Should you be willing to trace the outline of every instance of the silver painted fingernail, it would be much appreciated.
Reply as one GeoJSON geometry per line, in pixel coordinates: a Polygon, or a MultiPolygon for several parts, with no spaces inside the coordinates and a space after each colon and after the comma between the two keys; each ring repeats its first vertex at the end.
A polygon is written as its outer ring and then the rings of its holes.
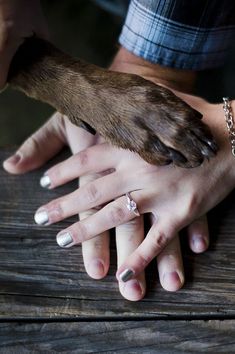
{"type": "Polygon", "coordinates": [[[48,213],[45,211],[39,211],[41,212],[37,212],[34,216],[35,223],[37,223],[39,225],[43,225],[47,224],[49,220],[48,213]]]}
{"type": "Polygon", "coordinates": [[[47,175],[43,176],[40,180],[40,183],[41,187],[45,188],[49,188],[51,184],[51,181],[49,176],[47,175]]]}
{"type": "Polygon", "coordinates": [[[57,240],[57,244],[61,247],[66,247],[70,246],[73,242],[73,239],[70,233],[66,232],[68,233],[62,233],[64,234],[57,235],[56,240],[57,240]]]}
{"type": "Polygon", "coordinates": [[[132,278],[134,274],[134,271],[130,269],[126,269],[120,274],[119,278],[120,276],[121,281],[126,282],[132,278]]]}

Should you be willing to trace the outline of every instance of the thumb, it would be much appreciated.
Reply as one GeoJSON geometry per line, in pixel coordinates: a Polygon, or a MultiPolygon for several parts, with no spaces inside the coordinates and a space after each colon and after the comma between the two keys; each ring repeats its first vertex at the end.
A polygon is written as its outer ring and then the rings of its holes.
{"type": "Polygon", "coordinates": [[[66,137],[64,123],[64,118],[61,114],[57,112],[37,131],[26,140],[16,152],[16,153],[3,162],[3,166],[6,171],[12,174],[22,174],[28,172],[41,166],[47,161],[59,152],[66,143],[66,137]]]}

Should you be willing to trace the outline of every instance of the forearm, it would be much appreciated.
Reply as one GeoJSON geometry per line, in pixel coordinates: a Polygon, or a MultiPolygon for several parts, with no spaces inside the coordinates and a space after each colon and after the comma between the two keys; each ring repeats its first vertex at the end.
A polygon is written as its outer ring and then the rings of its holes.
{"type": "Polygon", "coordinates": [[[197,76],[197,72],[192,70],[185,70],[168,67],[157,64],[154,64],[140,57],[133,54],[123,47],[120,48],[113,61],[110,67],[111,71],[112,70],[129,73],[137,74],[152,82],[168,87],[175,90],[189,93],[193,92],[197,76]]]}
{"type": "Polygon", "coordinates": [[[166,67],[198,71],[215,68],[224,65],[229,49],[234,37],[234,31],[235,17],[231,15],[235,12],[235,5],[234,1],[228,1],[224,2],[218,0],[211,2],[192,0],[191,1],[173,0],[164,1],[160,0],[131,0],[129,8],[119,40],[120,44],[132,53],[150,62],[161,65],[166,67]]]}

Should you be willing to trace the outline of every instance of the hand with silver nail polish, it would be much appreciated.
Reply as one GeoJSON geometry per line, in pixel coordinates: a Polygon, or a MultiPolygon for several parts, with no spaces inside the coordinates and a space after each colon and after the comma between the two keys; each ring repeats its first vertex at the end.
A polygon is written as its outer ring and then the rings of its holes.
{"type": "MultiPolygon", "coordinates": [[[[7,171],[15,174],[19,173],[23,173],[42,165],[56,153],[65,143],[64,136],[68,138],[67,142],[75,153],[82,151],[92,145],[102,143],[99,137],[93,137],[82,129],[72,126],[66,118],[57,112],[39,131],[34,134],[33,139],[29,138],[19,149],[15,156],[20,156],[20,159],[10,159],[3,164],[7,171]],[[43,154],[39,149],[35,149],[35,147],[44,146],[47,154],[43,154]]],[[[165,289],[171,291],[175,291],[183,285],[184,281],[184,274],[179,242],[177,236],[164,250],[157,258],[158,264],[160,282],[165,289]],[[177,276],[173,277],[174,272],[177,276]]],[[[103,278],[108,272],[110,259],[109,246],[109,232],[106,231],[99,234],[95,237],[87,241],[82,243],[82,247],[84,263],[87,272],[92,278],[99,279],[103,278]]],[[[123,263],[136,249],[140,245],[144,238],[144,221],[142,215],[116,227],[116,238],[118,265],[119,268],[123,263]]],[[[140,300],[144,296],[146,289],[146,285],[144,271],[135,276],[131,271],[126,271],[119,281],[119,288],[122,295],[127,299],[133,301],[140,300]]],[[[195,223],[195,229],[192,223],[189,235],[189,241],[193,236],[202,235],[206,241],[206,245],[208,245],[208,232],[206,218],[195,223]]],[[[85,175],[80,178],[80,187],[83,188],[88,184],[94,182],[101,177],[107,176],[115,171],[111,170],[98,174],[93,175],[91,174],[85,175]]],[[[42,226],[52,222],[53,213],[48,214],[45,209],[41,209],[41,211],[35,215],[35,222],[42,226]]],[[[45,174],[39,183],[42,187],[51,189],[55,187],[55,175],[51,169],[50,175],[45,174]]],[[[65,233],[65,235],[57,239],[58,244],[62,247],[68,248],[74,243],[70,233],[65,233]]],[[[95,214],[95,209],[78,213],[81,221],[95,214]]],[[[84,163],[86,160],[86,154],[80,155],[80,161],[84,163]]],[[[201,244],[201,252],[208,246],[201,244]]],[[[190,241],[193,250],[194,243],[190,241]]],[[[66,183],[66,179],[62,182],[66,183]]]]}
{"type": "MultiPolygon", "coordinates": [[[[228,139],[224,142],[224,132],[226,128],[223,121],[223,111],[221,105],[212,105],[199,98],[185,96],[191,105],[203,107],[206,113],[204,118],[211,123],[211,127],[220,142],[221,150],[217,157],[210,161],[203,164],[199,169],[187,170],[169,166],[159,167],[150,165],[135,154],[129,151],[115,148],[100,140],[98,144],[85,149],[63,162],[53,167],[45,173],[50,183],[50,188],[54,188],[75,178],[97,173],[103,175],[95,180],[90,181],[71,194],[53,201],[41,207],[36,215],[46,211],[49,223],[57,222],[67,217],[104,205],[95,213],[61,231],[57,236],[57,241],[60,246],[66,248],[86,242],[97,235],[114,227],[118,228],[122,225],[128,224],[135,225],[140,215],[151,213],[154,221],[145,239],[142,234],[139,240],[137,246],[119,268],[117,275],[119,281],[126,282],[139,276],[151,260],[158,255],[160,259],[166,259],[169,251],[165,247],[172,242],[179,255],[179,248],[173,241],[178,232],[196,219],[196,220],[188,229],[193,231],[190,243],[195,252],[204,251],[208,245],[208,232],[202,215],[227,195],[234,187],[234,164],[233,157],[230,153],[230,147],[228,139]],[[206,184],[211,173],[210,186],[206,184]],[[219,131],[218,127],[222,127],[219,131]]],[[[168,290],[179,288],[184,280],[183,272],[178,258],[177,262],[173,261],[174,267],[165,268],[161,277],[162,284],[167,283],[168,290]]]]}

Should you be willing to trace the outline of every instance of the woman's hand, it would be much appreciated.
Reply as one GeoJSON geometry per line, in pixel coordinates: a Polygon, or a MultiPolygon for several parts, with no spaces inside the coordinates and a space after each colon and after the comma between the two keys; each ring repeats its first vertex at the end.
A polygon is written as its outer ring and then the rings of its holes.
{"type": "Polygon", "coordinates": [[[47,27],[41,9],[39,0],[30,0],[32,1],[24,0],[1,0],[0,3],[0,90],[4,87],[6,80],[10,63],[14,55],[18,48],[23,42],[25,38],[33,36],[35,34],[40,37],[46,39],[48,35],[47,27]]]}
{"type": "Polygon", "coordinates": [[[159,167],[149,165],[136,155],[128,151],[115,148],[105,143],[91,147],[75,155],[66,161],[51,168],[46,174],[46,179],[51,182],[49,188],[53,188],[65,183],[79,176],[107,171],[112,172],[89,183],[69,195],[62,197],[43,206],[38,210],[35,217],[37,222],[41,224],[50,224],[86,210],[107,204],[94,214],[60,232],[57,236],[57,240],[60,246],[69,247],[84,242],[109,229],[136,219],[134,213],[127,209],[125,193],[131,192],[131,197],[136,201],[140,214],[151,213],[154,218],[153,225],[144,240],[126,260],[118,270],[117,277],[121,282],[123,272],[129,269],[129,278],[138,276],[152,259],[159,254],[181,229],[202,215],[213,207],[227,195],[234,187],[234,160],[226,130],[222,105],[211,105],[199,98],[184,95],[184,99],[196,109],[200,110],[216,137],[220,147],[218,155],[198,168],[189,170],[177,168],[171,166],[159,167]]]}
{"type": "MultiPolygon", "coordinates": [[[[27,140],[11,158],[4,162],[4,167],[8,172],[16,174],[21,174],[42,166],[48,160],[59,152],[64,145],[69,145],[74,153],[81,151],[94,144],[99,143],[100,138],[94,137],[85,131],[74,126],[64,117],[57,112],[47,123],[27,140]]],[[[184,273],[179,241],[177,235],[157,258],[160,282],[164,289],[171,291],[175,291],[182,287],[184,280],[184,273]]],[[[82,249],[85,267],[88,273],[92,278],[99,279],[103,278],[107,274],[109,267],[109,233],[105,232],[87,241],[82,243],[82,249]]],[[[121,225],[116,228],[116,238],[118,262],[118,266],[122,265],[128,256],[134,252],[144,239],[144,225],[143,216],[121,225]]],[[[192,223],[188,229],[189,243],[192,250],[197,253],[202,252],[207,248],[209,242],[209,238],[206,218],[201,218],[192,223]]],[[[129,300],[135,301],[140,299],[144,296],[146,289],[144,271],[133,279],[126,282],[119,281],[119,286],[121,294],[129,300]]],[[[98,174],[83,176],[80,179],[80,187],[84,189],[86,184],[98,178],[98,174]]],[[[96,212],[95,210],[83,211],[79,216],[81,220],[86,217],[90,217],[96,212]]],[[[106,173],[111,173],[111,171],[106,171],[106,173]]]]}

